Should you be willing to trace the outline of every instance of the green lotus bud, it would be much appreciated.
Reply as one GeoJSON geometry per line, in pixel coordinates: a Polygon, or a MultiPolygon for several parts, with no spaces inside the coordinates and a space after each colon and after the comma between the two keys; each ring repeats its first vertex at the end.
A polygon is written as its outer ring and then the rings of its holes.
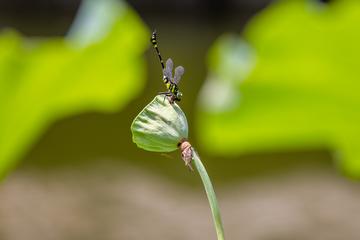
{"type": "Polygon", "coordinates": [[[175,103],[170,104],[167,98],[164,98],[164,96],[158,95],[142,110],[134,120],[131,126],[131,129],[133,137],[133,142],[137,144],[138,147],[148,151],[161,152],[169,152],[174,151],[180,147],[188,137],[188,123],[185,115],[179,106],[175,103]]]}

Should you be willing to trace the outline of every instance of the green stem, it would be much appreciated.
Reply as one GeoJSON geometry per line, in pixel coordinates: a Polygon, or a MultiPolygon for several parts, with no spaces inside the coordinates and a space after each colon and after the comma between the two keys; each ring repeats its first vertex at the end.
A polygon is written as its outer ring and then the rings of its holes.
{"type": "Polygon", "coordinates": [[[218,240],[224,240],[224,232],[222,223],[221,218],[220,211],[216,197],[211,181],[207,173],[205,168],[200,159],[200,158],[194,148],[192,148],[193,158],[192,158],[198,171],[204,185],[207,196],[210,206],[214,223],[217,235],[218,240]]]}

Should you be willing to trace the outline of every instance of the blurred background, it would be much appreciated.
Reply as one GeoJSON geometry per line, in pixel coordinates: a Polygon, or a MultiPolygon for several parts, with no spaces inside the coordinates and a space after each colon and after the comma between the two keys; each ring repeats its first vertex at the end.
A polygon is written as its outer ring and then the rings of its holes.
{"type": "Polygon", "coordinates": [[[216,239],[208,203],[198,175],[185,168],[178,152],[166,154],[147,152],[136,147],[132,140],[130,125],[137,114],[160,91],[164,90],[160,65],[149,40],[152,29],[157,29],[160,52],[166,60],[170,56],[176,65],[184,65],[185,73],[179,85],[184,97],[179,104],[188,118],[190,140],[199,152],[213,182],[218,197],[227,238],[263,240],[288,239],[359,239],[360,189],[356,180],[359,175],[357,139],[360,101],[357,93],[359,76],[358,69],[360,6],[356,1],[270,1],[266,0],[188,1],[89,1],[1,0],[0,5],[0,141],[0,174],[5,176],[0,188],[0,240],[40,239],[216,239]]]}

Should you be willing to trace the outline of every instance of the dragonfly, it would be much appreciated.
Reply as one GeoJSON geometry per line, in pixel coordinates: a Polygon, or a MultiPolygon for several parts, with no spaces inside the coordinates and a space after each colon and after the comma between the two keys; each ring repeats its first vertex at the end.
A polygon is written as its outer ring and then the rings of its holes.
{"type": "Polygon", "coordinates": [[[151,42],[159,58],[163,73],[163,81],[168,91],[158,93],[160,94],[168,97],[169,101],[172,105],[175,101],[180,101],[182,97],[182,93],[179,91],[178,84],[180,82],[181,78],[185,71],[183,66],[178,66],[176,67],[174,73],[174,77],[172,76],[173,68],[174,64],[171,58],[168,58],[165,67],[158,47],[156,31],[155,30],[152,34],[151,38],[151,42]]]}

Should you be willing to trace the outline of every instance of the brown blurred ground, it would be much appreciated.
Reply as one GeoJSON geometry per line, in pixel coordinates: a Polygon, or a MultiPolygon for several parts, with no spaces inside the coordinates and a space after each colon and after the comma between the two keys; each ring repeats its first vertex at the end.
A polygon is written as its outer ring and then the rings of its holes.
{"type": "MultiPolygon", "coordinates": [[[[104,164],[78,169],[59,169],[46,172],[34,170],[20,170],[10,176],[0,188],[0,239],[5,240],[58,240],[101,239],[105,240],[120,239],[216,239],[211,220],[208,204],[202,189],[196,187],[191,189],[137,168],[129,167],[116,167],[104,164]]],[[[267,240],[280,239],[318,239],[335,240],[340,239],[355,240],[360,238],[360,188],[354,184],[331,172],[325,171],[304,172],[300,171],[259,179],[255,179],[218,186],[217,191],[223,215],[227,239],[267,240]]],[[[184,175],[191,174],[184,167],[184,175]]]]}

